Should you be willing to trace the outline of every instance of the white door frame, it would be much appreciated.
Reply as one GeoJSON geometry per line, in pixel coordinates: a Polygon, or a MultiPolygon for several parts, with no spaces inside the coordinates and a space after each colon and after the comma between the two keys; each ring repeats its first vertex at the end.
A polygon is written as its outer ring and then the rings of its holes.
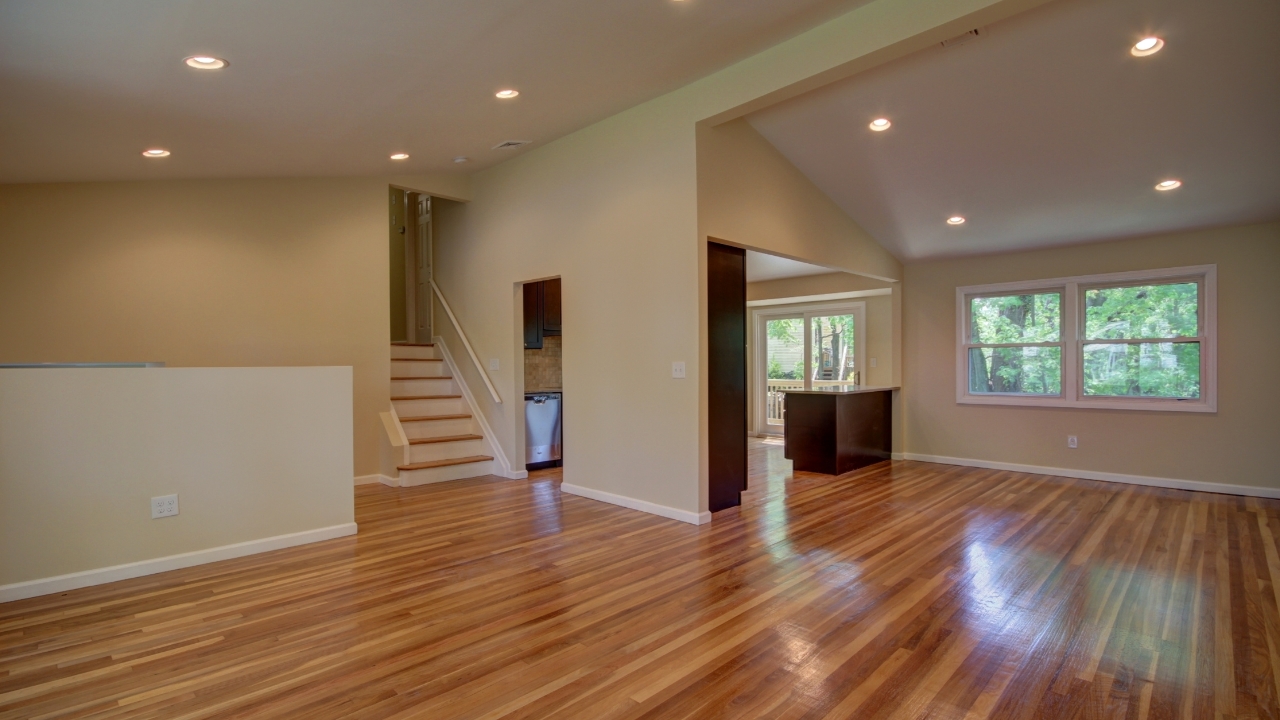
{"type": "Polygon", "coordinates": [[[761,435],[777,435],[782,433],[782,426],[769,425],[766,410],[767,386],[767,321],[788,318],[802,318],[804,322],[803,338],[805,367],[804,380],[806,390],[811,387],[812,359],[810,318],[841,314],[854,314],[855,331],[854,354],[854,369],[864,378],[863,359],[866,347],[865,301],[844,301],[833,303],[803,303],[791,305],[775,305],[751,309],[753,350],[751,354],[752,368],[751,376],[752,412],[753,419],[751,425],[754,432],[761,435]]]}

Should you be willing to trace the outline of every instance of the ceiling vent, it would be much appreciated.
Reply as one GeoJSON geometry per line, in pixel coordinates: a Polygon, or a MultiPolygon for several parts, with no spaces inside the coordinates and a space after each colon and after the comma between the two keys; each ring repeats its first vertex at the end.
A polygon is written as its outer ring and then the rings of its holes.
{"type": "Polygon", "coordinates": [[[985,27],[979,27],[971,30],[961,35],[945,40],[940,43],[942,48],[949,48],[959,46],[979,38],[985,37],[989,34],[989,30],[985,27]]]}
{"type": "Polygon", "coordinates": [[[509,140],[498,144],[493,147],[493,150],[517,148],[531,143],[531,141],[523,140],[509,140]]]}

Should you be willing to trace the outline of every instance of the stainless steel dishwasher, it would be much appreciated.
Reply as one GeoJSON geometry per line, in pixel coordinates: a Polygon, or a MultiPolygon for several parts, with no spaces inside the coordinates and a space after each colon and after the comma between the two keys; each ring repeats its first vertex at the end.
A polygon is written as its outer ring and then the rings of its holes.
{"type": "Polygon", "coordinates": [[[525,399],[526,441],[526,469],[559,466],[562,456],[561,402],[563,396],[557,392],[527,393],[525,399]]]}

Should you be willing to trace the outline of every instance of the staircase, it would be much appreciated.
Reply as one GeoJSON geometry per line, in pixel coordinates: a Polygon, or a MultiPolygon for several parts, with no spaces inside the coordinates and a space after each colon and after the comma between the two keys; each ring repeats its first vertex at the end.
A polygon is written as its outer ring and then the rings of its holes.
{"type": "Polygon", "coordinates": [[[391,401],[409,443],[405,452],[406,462],[399,466],[398,486],[411,486],[494,474],[494,462],[489,443],[481,431],[447,364],[433,344],[391,344],[391,401]]]}

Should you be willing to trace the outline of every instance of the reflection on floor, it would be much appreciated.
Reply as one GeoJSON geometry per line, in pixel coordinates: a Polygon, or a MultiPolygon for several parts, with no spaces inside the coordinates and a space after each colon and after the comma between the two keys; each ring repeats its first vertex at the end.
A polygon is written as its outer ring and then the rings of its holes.
{"type": "Polygon", "coordinates": [[[709,526],[695,527],[558,492],[559,470],[543,471],[526,481],[475,479],[413,488],[357,487],[359,536],[0,606],[0,717],[265,718],[859,718],[1276,717],[1280,617],[1275,588],[1280,576],[1280,502],[908,462],[886,463],[838,478],[790,475],[778,441],[751,441],[752,485],[742,508],[721,512],[709,526]]]}

